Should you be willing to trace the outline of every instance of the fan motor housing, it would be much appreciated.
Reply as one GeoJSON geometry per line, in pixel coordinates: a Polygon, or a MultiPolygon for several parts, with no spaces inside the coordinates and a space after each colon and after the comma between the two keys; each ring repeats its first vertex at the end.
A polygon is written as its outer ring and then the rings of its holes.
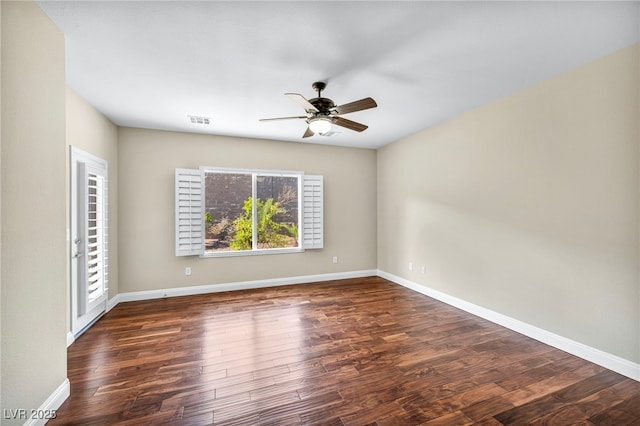
{"type": "Polygon", "coordinates": [[[331,99],[322,97],[317,97],[319,98],[314,98],[309,100],[309,104],[310,103],[318,109],[321,113],[325,113],[325,114],[330,112],[330,110],[336,106],[334,102],[331,99]]]}

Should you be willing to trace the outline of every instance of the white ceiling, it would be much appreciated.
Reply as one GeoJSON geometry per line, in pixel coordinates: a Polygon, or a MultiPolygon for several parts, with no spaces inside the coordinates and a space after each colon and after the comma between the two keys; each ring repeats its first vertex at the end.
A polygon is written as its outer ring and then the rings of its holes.
{"type": "Polygon", "coordinates": [[[640,40],[640,2],[496,2],[266,1],[253,2],[181,1],[96,2],[92,1],[39,1],[40,6],[66,35],[66,68],[68,85],[115,123],[123,126],[359,147],[376,148],[595,59],[640,40]],[[361,133],[337,127],[338,135],[301,138],[307,124],[302,120],[259,122],[259,118],[304,115],[303,109],[282,94],[295,91],[309,98],[316,97],[311,85],[315,80],[329,83],[322,95],[342,104],[370,96],[378,102],[378,108],[349,114],[344,117],[370,126],[361,133]],[[211,117],[211,125],[195,125],[188,122],[187,115],[211,117]]]}

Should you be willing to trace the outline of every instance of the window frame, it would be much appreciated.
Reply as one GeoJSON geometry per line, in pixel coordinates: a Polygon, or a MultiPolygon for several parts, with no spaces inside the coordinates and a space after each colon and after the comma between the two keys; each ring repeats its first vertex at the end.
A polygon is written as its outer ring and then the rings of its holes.
{"type": "MultiPolygon", "coordinates": [[[[232,168],[222,167],[200,166],[199,168],[202,178],[202,216],[204,216],[206,209],[206,192],[205,177],[208,172],[216,173],[243,174],[251,175],[252,189],[251,187],[252,207],[252,248],[249,250],[234,250],[214,252],[208,252],[203,248],[203,252],[198,256],[201,258],[209,258],[262,255],[294,253],[304,252],[303,241],[303,192],[304,172],[300,171],[257,169],[232,168]],[[288,177],[297,177],[298,205],[298,227],[299,231],[298,236],[297,247],[268,248],[264,249],[258,248],[257,227],[257,189],[257,176],[288,177]]],[[[202,235],[205,235],[205,222],[203,219],[202,230],[202,235]]]]}
{"type": "Polygon", "coordinates": [[[307,174],[303,172],[272,170],[226,168],[202,166],[198,168],[175,168],[175,193],[174,240],[176,257],[192,256],[209,257],[217,257],[272,254],[303,252],[307,250],[316,250],[324,248],[324,179],[322,175],[307,174]],[[215,255],[205,254],[204,239],[205,220],[204,189],[205,179],[203,169],[214,169],[234,171],[241,171],[246,170],[258,173],[272,172],[288,174],[300,174],[302,189],[301,193],[302,203],[298,206],[302,219],[298,228],[300,242],[298,248],[290,248],[272,249],[257,251],[231,251],[219,252],[215,255]]]}

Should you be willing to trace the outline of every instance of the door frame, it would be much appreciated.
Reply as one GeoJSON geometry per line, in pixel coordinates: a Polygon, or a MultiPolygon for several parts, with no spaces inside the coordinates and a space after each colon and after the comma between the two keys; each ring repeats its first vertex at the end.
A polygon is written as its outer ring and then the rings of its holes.
{"type": "Polygon", "coordinates": [[[84,184],[85,170],[91,170],[104,176],[103,210],[104,232],[108,229],[108,164],[106,160],[72,146],[70,146],[70,230],[69,247],[70,277],[70,323],[71,333],[75,339],[81,334],[106,312],[108,300],[108,264],[107,260],[108,236],[104,234],[104,240],[102,244],[104,276],[103,283],[103,295],[94,303],[80,314],[82,298],[86,291],[86,257],[84,257],[86,242],[79,240],[79,227],[84,225],[84,214],[86,210],[80,210],[81,206],[86,206],[87,200],[87,190],[84,184]],[[80,179],[83,180],[82,191],[80,185],[80,179]],[[75,254],[81,253],[79,257],[75,254]]]}

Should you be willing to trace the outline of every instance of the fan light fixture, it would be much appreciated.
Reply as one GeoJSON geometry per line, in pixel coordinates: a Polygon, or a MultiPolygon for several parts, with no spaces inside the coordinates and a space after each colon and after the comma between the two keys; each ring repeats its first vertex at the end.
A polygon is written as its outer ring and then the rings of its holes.
{"type": "Polygon", "coordinates": [[[329,98],[322,97],[322,91],[326,86],[326,82],[314,82],[312,88],[317,91],[318,97],[309,100],[300,94],[296,93],[284,93],[287,97],[304,108],[306,115],[274,118],[259,119],[263,122],[268,121],[299,119],[304,119],[308,126],[301,138],[307,138],[317,134],[325,136],[333,136],[332,127],[334,125],[352,130],[357,132],[361,132],[367,129],[367,125],[343,118],[341,115],[369,109],[377,107],[377,103],[370,97],[361,99],[356,101],[341,105],[337,105],[329,98]]]}
{"type": "Polygon", "coordinates": [[[323,135],[331,130],[332,127],[330,118],[324,117],[317,117],[310,120],[309,125],[310,129],[313,133],[323,135]]]}

